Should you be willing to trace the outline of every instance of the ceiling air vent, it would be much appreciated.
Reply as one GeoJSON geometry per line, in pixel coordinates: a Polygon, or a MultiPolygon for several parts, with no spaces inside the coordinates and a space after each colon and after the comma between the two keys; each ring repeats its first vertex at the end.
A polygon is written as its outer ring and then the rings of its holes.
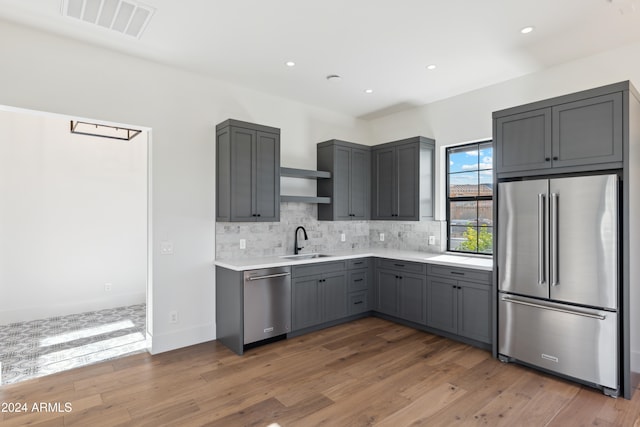
{"type": "Polygon", "coordinates": [[[62,14],[68,17],[78,19],[87,23],[97,25],[136,38],[140,38],[144,30],[148,24],[155,10],[154,8],[134,1],[112,0],[62,0],[62,14]]]}

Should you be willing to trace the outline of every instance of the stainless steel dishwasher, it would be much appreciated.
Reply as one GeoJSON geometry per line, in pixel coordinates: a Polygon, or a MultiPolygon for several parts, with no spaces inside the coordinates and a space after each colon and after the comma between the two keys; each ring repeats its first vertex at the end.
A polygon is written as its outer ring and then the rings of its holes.
{"type": "Polygon", "coordinates": [[[291,330],[291,279],[290,266],[244,271],[244,345],[285,334],[291,330]]]}

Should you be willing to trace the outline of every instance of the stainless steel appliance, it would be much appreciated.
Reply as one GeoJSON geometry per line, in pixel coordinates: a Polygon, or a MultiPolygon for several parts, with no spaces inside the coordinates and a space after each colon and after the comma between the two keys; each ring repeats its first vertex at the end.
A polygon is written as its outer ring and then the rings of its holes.
{"type": "Polygon", "coordinates": [[[244,345],[285,334],[291,330],[291,287],[290,266],[264,269],[245,271],[243,295],[244,303],[244,345]]]}
{"type": "Polygon", "coordinates": [[[497,249],[498,287],[498,353],[502,360],[516,360],[602,387],[606,394],[617,395],[619,390],[619,333],[618,329],[619,249],[618,177],[614,175],[590,176],[507,182],[500,182],[498,188],[498,245],[497,249]]]}

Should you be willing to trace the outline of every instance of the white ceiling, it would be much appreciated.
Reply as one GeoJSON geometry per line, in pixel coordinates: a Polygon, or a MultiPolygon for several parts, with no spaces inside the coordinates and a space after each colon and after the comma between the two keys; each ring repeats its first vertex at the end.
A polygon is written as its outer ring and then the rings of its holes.
{"type": "Polygon", "coordinates": [[[143,0],[156,11],[140,40],[62,16],[60,0],[0,0],[0,17],[66,36],[299,101],[360,117],[369,118],[434,101],[524,75],[560,63],[640,40],[640,0],[245,0],[143,0]],[[341,82],[329,83],[325,77],[330,74],[340,74],[341,82]],[[533,33],[523,35],[519,30],[526,26],[535,26],[533,33]],[[290,59],[298,64],[290,69],[283,64],[290,59]],[[431,63],[438,65],[432,72],[425,68],[431,63]],[[368,88],[375,90],[370,95],[363,92],[368,88]]]}

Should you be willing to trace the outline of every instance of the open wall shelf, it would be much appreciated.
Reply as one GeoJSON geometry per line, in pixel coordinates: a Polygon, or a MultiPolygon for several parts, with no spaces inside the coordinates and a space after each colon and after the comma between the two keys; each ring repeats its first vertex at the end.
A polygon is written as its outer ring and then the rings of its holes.
{"type": "MultiPolygon", "coordinates": [[[[280,169],[280,177],[286,177],[308,179],[326,179],[331,177],[331,172],[282,167],[280,169]]],[[[296,202],[303,203],[326,204],[331,204],[331,198],[329,197],[303,196],[285,195],[280,195],[280,202],[296,202]]]]}

